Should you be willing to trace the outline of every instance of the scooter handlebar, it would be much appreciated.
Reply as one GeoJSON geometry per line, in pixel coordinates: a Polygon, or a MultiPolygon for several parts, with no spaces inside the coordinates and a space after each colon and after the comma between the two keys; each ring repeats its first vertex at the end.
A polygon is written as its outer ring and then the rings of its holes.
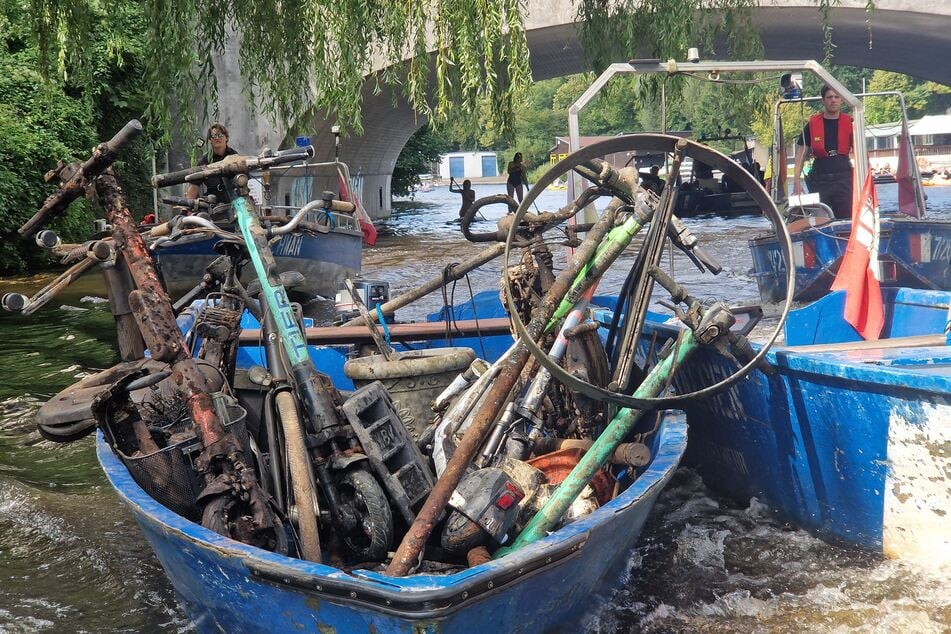
{"type": "Polygon", "coordinates": [[[205,170],[204,166],[200,166],[174,172],[154,175],[151,180],[152,186],[156,188],[164,187],[184,183],[187,176],[205,170]]]}
{"type": "Polygon", "coordinates": [[[174,172],[154,175],[151,180],[153,187],[158,188],[186,183],[196,183],[215,176],[232,176],[245,173],[257,169],[264,169],[279,165],[287,164],[309,159],[316,154],[312,145],[305,148],[294,148],[256,157],[236,155],[231,155],[220,161],[204,166],[198,166],[174,172]]]}
{"type": "Polygon", "coordinates": [[[496,194],[480,198],[472,203],[461,217],[460,227],[465,238],[471,242],[491,242],[495,241],[504,242],[508,233],[499,230],[491,232],[471,233],[470,226],[472,221],[481,208],[496,204],[505,204],[508,208],[510,214],[518,209],[518,203],[512,198],[505,194],[496,194]]]}
{"type": "Polygon", "coordinates": [[[166,204],[178,207],[184,207],[190,209],[198,209],[205,210],[210,208],[212,206],[206,201],[201,199],[171,196],[166,197],[162,197],[161,201],[166,204]]]}
{"type": "Polygon", "coordinates": [[[46,221],[60,214],[75,200],[84,194],[85,186],[97,177],[117,159],[118,153],[143,131],[142,124],[137,120],[133,119],[108,141],[100,144],[93,151],[92,156],[80,165],[55,193],[48,197],[41,208],[25,223],[17,230],[20,236],[29,236],[39,230],[46,221]]]}

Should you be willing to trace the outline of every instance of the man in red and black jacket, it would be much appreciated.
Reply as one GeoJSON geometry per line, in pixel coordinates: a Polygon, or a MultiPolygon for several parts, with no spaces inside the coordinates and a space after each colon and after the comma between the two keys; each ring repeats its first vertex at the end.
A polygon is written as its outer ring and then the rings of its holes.
{"type": "Polygon", "coordinates": [[[819,193],[821,201],[830,207],[837,218],[851,219],[853,176],[849,155],[852,150],[852,118],[841,111],[842,97],[827,85],[822,87],[821,93],[824,110],[813,115],[803,129],[797,143],[793,193],[798,195],[803,193],[801,174],[806,160],[811,156],[815,157],[811,171],[805,180],[810,192],[819,193]]]}

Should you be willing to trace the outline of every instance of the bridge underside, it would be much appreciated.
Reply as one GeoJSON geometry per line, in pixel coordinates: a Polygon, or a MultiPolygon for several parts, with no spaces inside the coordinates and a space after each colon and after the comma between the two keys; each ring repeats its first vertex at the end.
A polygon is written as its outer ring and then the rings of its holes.
{"type": "MultiPolygon", "coordinates": [[[[935,63],[951,56],[951,12],[944,10],[945,15],[926,14],[922,12],[877,10],[871,18],[871,48],[866,12],[861,9],[838,9],[832,12],[836,63],[898,72],[951,85],[951,64],[935,63]]],[[[364,136],[344,139],[341,146],[341,158],[350,165],[352,174],[358,177],[367,209],[374,218],[387,218],[390,214],[390,180],[395,161],[409,137],[426,122],[401,101],[395,108],[390,91],[374,96],[369,86],[364,91],[364,136]]],[[[755,13],[767,59],[821,59],[823,54],[820,22],[816,7],[789,8],[761,7],[755,13]]],[[[583,56],[572,23],[562,23],[530,28],[528,35],[534,79],[541,80],[585,71],[583,56]]],[[[314,119],[313,136],[320,158],[332,159],[333,145],[329,121],[314,119]]],[[[617,61],[625,61],[631,56],[618,53],[617,61]]]]}

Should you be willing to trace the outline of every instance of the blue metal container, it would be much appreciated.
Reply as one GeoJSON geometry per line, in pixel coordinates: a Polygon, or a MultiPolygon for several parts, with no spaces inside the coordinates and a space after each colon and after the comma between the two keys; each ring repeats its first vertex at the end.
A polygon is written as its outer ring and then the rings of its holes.
{"type": "MultiPolygon", "coordinates": [[[[883,287],[902,287],[935,290],[951,290],[951,222],[944,220],[917,220],[901,216],[882,216],[878,258],[881,266],[881,283],[883,287]]],[[[792,233],[794,263],[796,268],[796,301],[810,301],[818,299],[828,293],[846,249],[852,225],[851,220],[840,220],[801,229],[792,233]]],[[[778,240],[773,233],[749,239],[749,244],[753,261],[753,274],[757,281],[761,298],[765,302],[780,302],[786,295],[786,267],[778,240]]]]}

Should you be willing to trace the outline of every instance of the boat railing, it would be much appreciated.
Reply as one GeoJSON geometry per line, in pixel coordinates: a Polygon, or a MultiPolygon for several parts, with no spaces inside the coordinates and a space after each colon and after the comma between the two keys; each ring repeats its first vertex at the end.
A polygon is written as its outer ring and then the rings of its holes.
{"type": "MultiPolygon", "coordinates": [[[[361,232],[360,227],[357,219],[351,214],[333,211],[321,208],[308,211],[303,215],[302,221],[314,224],[328,226],[333,230],[343,230],[361,232]]],[[[280,216],[293,217],[301,207],[284,205],[275,205],[270,207],[274,215],[280,216]]]]}
{"type": "MultiPolygon", "coordinates": [[[[657,60],[632,60],[626,63],[615,63],[608,66],[591,85],[568,109],[569,149],[573,152],[581,148],[579,114],[598,94],[615,75],[655,75],[667,77],[678,75],[692,76],[716,82],[723,76],[736,73],[807,72],[817,77],[819,81],[832,87],[853,110],[853,119],[856,131],[861,131],[859,138],[864,139],[864,106],[862,100],[853,94],[821,65],[813,60],[796,60],[740,61],[736,62],[693,60],[684,63],[671,59],[664,62],[657,60]]],[[[864,173],[867,167],[864,141],[856,147],[855,158],[856,168],[859,173],[864,173]]],[[[580,186],[580,177],[574,176],[569,179],[568,200],[574,200],[576,188],[580,186]]],[[[666,99],[662,83],[661,109],[662,131],[666,131],[666,99]]]]}

